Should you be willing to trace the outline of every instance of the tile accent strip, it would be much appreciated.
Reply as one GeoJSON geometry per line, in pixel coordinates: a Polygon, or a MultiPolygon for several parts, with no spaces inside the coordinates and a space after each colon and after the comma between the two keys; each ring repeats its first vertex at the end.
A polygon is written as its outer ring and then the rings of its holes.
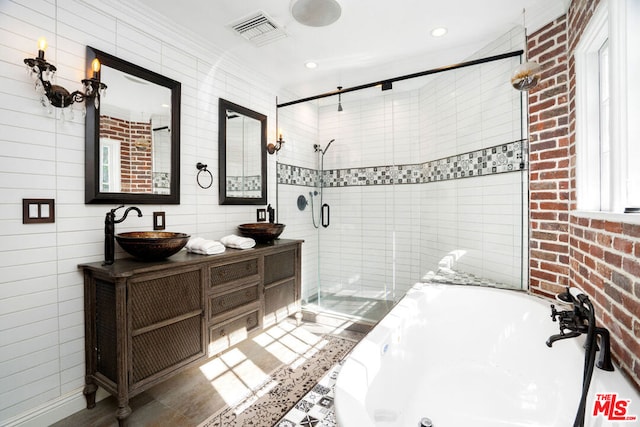
{"type": "Polygon", "coordinates": [[[261,175],[256,175],[254,176],[227,176],[227,191],[261,191],[261,175]]]}
{"type": "MultiPolygon", "coordinates": [[[[449,157],[417,164],[393,165],[369,167],[325,170],[323,175],[324,187],[335,187],[402,184],[418,184],[510,172],[527,169],[527,140],[523,139],[471,152],[455,155],[449,157]]],[[[297,185],[314,187],[319,186],[319,170],[278,163],[277,168],[277,179],[279,184],[297,185]]]]}

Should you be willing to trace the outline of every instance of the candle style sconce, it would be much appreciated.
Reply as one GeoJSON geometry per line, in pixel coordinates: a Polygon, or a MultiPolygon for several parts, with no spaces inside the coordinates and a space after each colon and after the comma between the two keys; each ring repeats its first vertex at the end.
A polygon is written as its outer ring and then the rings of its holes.
{"type": "Polygon", "coordinates": [[[97,58],[92,61],[91,67],[93,72],[92,77],[81,81],[83,85],[83,91],[78,90],[71,92],[61,86],[54,84],[53,81],[57,68],[52,64],[46,61],[45,56],[45,51],[47,47],[46,39],[40,38],[38,41],[38,56],[34,58],[25,58],[23,62],[27,65],[28,71],[35,82],[35,89],[41,96],[40,100],[44,108],[51,106],[64,109],[75,103],[80,103],[86,101],[93,100],[96,108],[99,108],[100,96],[104,96],[107,87],[108,86],[100,81],[100,62],[97,58]]]}
{"type": "Polygon", "coordinates": [[[269,143],[267,146],[267,151],[269,154],[273,154],[280,150],[285,142],[283,138],[282,134],[279,134],[278,138],[275,143],[269,143]]]}

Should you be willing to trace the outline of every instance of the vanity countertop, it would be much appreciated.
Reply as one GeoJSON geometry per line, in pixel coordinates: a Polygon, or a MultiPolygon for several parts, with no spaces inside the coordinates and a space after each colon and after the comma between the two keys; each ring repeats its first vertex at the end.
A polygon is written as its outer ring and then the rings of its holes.
{"type": "Polygon", "coordinates": [[[79,264],[78,268],[83,269],[87,269],[107,275],[111,277],[129,277],[136,274],[160,270],[181,265],[191,265],[204,262],[219,261],[223,261],[228,258],[243,255],[250,255],[279,248],[285,248],[292,245],[303,243],[303,240],[291,239],[277,239],[268,243],[257,243],[255,247],[248,249],[239,249],[227,248],[222,254],[206,255],[196,254],[183,250],[172,256],[164,260],[158,261],[143,261],[133,258],[122,258],[118,259],[111,265],[104,265],[103,261],[79,264]]]}

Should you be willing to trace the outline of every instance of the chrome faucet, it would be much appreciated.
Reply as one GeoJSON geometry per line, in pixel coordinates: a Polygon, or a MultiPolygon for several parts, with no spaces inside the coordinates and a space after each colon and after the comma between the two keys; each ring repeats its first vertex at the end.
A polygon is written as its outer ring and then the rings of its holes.
{"type": "Polygon", "coordinates": [[[106,214],[105,221],[105,233],[104,252],[105,258],[104,265],[110,265],[114,263],[115,235],[115,224],[123,222],[131,210],[135,210],[138,214],[138,218],[144,216],[138,207],[130,207],[126,209],[122,217],[118,220],[115,219],[115,212],[119,209],[124,207],[124,205],[119,206],[119,207],[112,209],[106,214]]]}

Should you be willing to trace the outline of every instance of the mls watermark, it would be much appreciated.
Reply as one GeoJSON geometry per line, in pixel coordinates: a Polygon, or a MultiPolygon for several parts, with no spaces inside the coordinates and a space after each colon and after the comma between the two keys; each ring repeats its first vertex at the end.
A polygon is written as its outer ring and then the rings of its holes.
{"type": "Polygon", "coordinates": [[[608,421],[637,421],[637,415],[627,415],[627,409],[631,399],[618,399],[617,393],[607,393],[605,394],[596,394],[596,401],[595,399],[592,416],[603,415],[608,421]]]}

